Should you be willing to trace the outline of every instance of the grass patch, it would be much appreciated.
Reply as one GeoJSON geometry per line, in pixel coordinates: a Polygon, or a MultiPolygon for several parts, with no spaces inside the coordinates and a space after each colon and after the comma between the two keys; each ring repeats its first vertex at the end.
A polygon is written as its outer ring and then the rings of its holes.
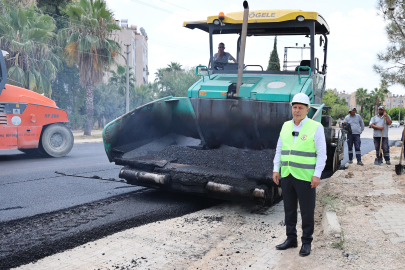
{"type": "Polygon", "coordinates": [[[340,240],[335,242],[330,245],[334,248],[336,248],[342,250],[344,246],[345,242],[344,231],[342,230],[340,238],[340,240]]]}
{"type": "Polygon", "coordinates": [[[339,201],[335,198],[334,194],[326,194],[328,195],[321,196],[320,199],[320,203],[322,207],[325,207],[334,211],[337,211],[336,206],[338,202],[339,201]]]}

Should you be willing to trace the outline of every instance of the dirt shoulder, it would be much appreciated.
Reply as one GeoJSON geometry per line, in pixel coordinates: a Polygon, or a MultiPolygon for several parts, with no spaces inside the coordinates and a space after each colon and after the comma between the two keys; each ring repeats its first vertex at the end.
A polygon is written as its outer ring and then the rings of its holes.
{"type": "Polygon", "coordinates": [[[395,174],[395,164],[399,163],[400,147],[391,147],[391,160],[393,165],[384,164],[380,166],[373,165],[375,157],[375,150],[362,157],[365,166],[359,166],[355,164],[348,165],[344,171],[339,171],[325,183],[317,192],[316,225],[313,247],[313,251],[310,257],[302,259],[290,252],[286,253],[284,259],[278,264],[276,269],[297,269],[299,266],[308,269],[405,269],[405,175],[399,176],[395,174]],[[325,236],[320,225],[323,207],[327,205],[336,211],[342,230],[342,236],[325,236]]]}
{"type": "MultiPolygon", "coordinates": [[[[393,165],[373,166],[375,152],[362,156],[365,166],[349,165],[346,170],[339,171],[330,178],[322,181],[322,186],[317,189],[316,221],[312,254],[304,259],[298,256],[299,248],[279,252],[274,247],[285,240],[284,212],[282,202],[271,208],[258,209],[250,205],[227,203],[177,218],[153,223],[123,231],[107,237],[43,259],[35,263],[20,267],[20,269],[281,269],[405,269],[405,175],[396,176],[393,165]],[[342,235],[325,236],[321,224],[323,213],[325,206],[336,211],[342,230],[342,235]]],[[[392,162],[397,164],[400,148],[391,147],[392,162]]],[[[299,235],[301,231],[298,225],[299,235]]]]}

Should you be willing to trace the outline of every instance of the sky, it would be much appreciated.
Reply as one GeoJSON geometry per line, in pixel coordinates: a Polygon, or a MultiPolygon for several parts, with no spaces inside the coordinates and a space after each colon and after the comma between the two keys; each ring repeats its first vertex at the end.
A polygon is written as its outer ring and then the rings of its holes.
{"type": "MultiPolygon", "coordinates": [[[[359,88],[365,88],[370,91],[380,86],[380,76],[373,71],[373,65],[378,64],[377,53],[384,52],[388,44],[384,22],[377,14],[377,0],[306,0],[288,0],[280,1],[258,0],[248,0],[250,10],[289,9],[299,9],[305,11],[314,11],[319,13],[324,17],[330,28],[329,42],[327,60],[328,68],[326,87],[350,93],[359,88]]],[[[243,1],[217,0],[192,1],[188,0],[106,0],[108,7],[114,12],[116,20],[128,19],[128,24],[144,28],[149,38],[148,43],[149,50],[148,55],[150,76],[148,81],[153,81],[156,70],[165,67],[171,62],[178,62],[184,67],[192,67],[200,64],[207,65],[209,58],[209,45],[207,33],[197,29],[191,30],[182,26],[184,21],[205,20],[209,16],[217,15],[220,11],[225,13],[243,11],[243,1]]],[[[247,39],[245,64],[261,65],[266,69],[274,41],[274,37],[255,37],[247,39]]],[[[310,41],[303,37],[281,36],[278,40],[277,52],[283,67],[284,47],[295,47],[297,42],[299,46],[310,41]]],[[[216,43],[225,42],[226,51],[236,57],[236,36],[224,35],[214,37],[214,51],[216,47],[216,43]]],[[[288,60],[300,60],[301,50],[290,50],[288,52],[288,60]]],[[[395,85],[388,88],[393,94],[405,94],[404,86],[395,85]]],[[[322,53],[320,47],[316,46],[316,53],[322,53]]],[[[316,45],[320,40],[316,39],[316,45]]]]}

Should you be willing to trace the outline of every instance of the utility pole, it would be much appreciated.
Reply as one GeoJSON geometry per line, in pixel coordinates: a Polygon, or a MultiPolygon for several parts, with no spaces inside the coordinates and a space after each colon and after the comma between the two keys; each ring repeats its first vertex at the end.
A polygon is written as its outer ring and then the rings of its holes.
{"type": "Polygon", "coordinates": [[[127,45],[127,50],[126,54],[127,54],[126,60],[127,65],[126,76],[126,113],[130,112],[129,111],[129,48],[130,44],[125,44],[126,47],[127,45]]]}

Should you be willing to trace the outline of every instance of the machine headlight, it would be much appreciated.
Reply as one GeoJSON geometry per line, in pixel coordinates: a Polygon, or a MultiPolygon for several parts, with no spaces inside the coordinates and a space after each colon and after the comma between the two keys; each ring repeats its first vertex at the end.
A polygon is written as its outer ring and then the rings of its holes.
{"type": "Polygon", "coordinates": [[[305,20],[305,18],[301,15],[296,18],[296,19],[301,22],[305,20]]]}
{"type": "Polygon", "coordinates": [[[221,22],[217,19],[216,19],[212,22],[216,25],[219,25],[220,23],[221,22]]]}

